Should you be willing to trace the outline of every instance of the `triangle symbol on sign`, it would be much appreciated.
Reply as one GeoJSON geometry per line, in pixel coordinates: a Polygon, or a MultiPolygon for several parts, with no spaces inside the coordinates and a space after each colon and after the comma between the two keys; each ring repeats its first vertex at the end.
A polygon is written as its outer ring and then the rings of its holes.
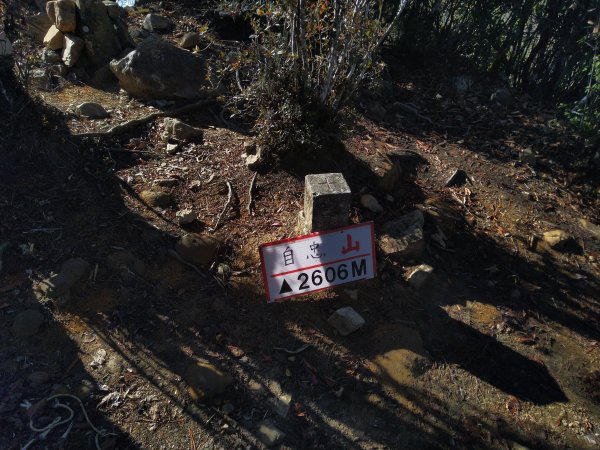
{"type": "Polygon", "coordinates": [[[288,293],[293,291],[293,290],[288,283],[287,280],[284,279],[282,286],[280,290],[279,294],[283,294],[288,293]]]}

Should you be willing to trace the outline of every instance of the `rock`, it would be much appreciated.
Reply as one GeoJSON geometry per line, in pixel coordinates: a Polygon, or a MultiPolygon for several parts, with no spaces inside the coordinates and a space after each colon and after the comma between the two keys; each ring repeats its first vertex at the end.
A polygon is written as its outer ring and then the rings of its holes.
{"type": "Polygon", "coordinates": [[[235,407],[230,403],[226,403],[225,405],[224,403],[222,410],[225,415],[228,415],[232,413],[235,411],[235,407]]]}
{"type": "Polygon", "coordinates": [[[171,22],[168,18],[155,14],[151,13],[147,14],[143,21],[142,28],[147,31],[152,32],[168,31],[172,26],[171,22]]]}
{"type": "Polygon", "coordinates": [[[205,79],[206,75],[205,63],[203,59],[188,51],[174,46],[160,38],[148,38],[140,43],[137,48],[120,60],[112,61],[110,65],[112,71],[119,80],[120,86],[131,95],[137,97],[155,99],[191,99],[207,97],[215,93],[205,79]]]}
{"type": "Polygon", "coordinates": [[[264,445],[268,448],[272,447],[279,444],[285,437],[285,433],[278,429],[270,420],[266,419],[260,423],[258,431],[257,436],[264,445]]]}
{"type": "Polygon", "coordinates": [[[457,169],[448,179],[445,184],[446,187],[456,187],[463,186],[468,180],[472,185],[472,181],[468,174],[462,169],[457,169]]]}
{"type": "Polygon", "coordinates": [[[419,210],[415,210],[395,220],[385,223],[381,228],[381,236],[379,242],[380,248],[385,255],[400,261],[414,261],[420,259],[424,246],[423,230],[424,220],[423,213],[419,210]]]}
{"type": "Polygon", "coordinates": [[[56,5],[56,1],[48,1],[46,4],[46,12],[47,16],[53,25],[57,24],[56,23],[56,10],[55,12],[56,5]]]}
{"type": "Polygon", "coordinates": [[[253,142],[244,142],[245,159],[245,163],[248,168],[249,169],[254,171],[259,169],[265,162],[265,158],[262,151],[262,147],[253,142]]]}
{"type": "Polygon", "coordinates": [[[505,106],[510,106],[513,100],[513,96],[509,89],[505,88],[501,88],[496,90],[491,94],[490,99],[491,102],[498,103],[505,106]]]}
{"type": "Polygon", "coordinates": [[[50,75],[54,75],[63,77],[69,72],[69,68],[61,62],[60,63],[54,64],[49,67],[48,68],[48,74],[50,75]]]}
{"type": "Polygon", "coordinates": [[[180,142],[176,142],[178,143],[167,143],[166,148],[166,153],[170,155],[174,155],[175,154],[182,148],[182,143],[180,142]]]}
{"type": "Polygon", "coordinates": [[[451,82],[452,86],[456,93],[461,94],[465,93],[471,89],[474,83],[473,78],[468,75],[462,75],[453,77],[451,82]]]}
{"type": "Polygon", "coordinates": [[[118,81],[110,69],[109,65],[106,64],[95,71],[92,76],[91,83],[93,86],[102,88],[106,89],[113,85],[118,81]]]}
{"type": "Polygon", "coordinates": [[[570,253],[577,253],[581,252],[581,248],[572,236],[564,231],[560,230],[552,230],[544,233],[543,238],[544,242],[550,246],[554,250],[559,252],[570,253]]]}
{"type": "Polygon", "coordinates": [[[42,55],[42,60],[46,63],[51,64],[62,63],[62,57],[60,52],[51,50],[47,48],[43,50],[42,55]]]}
{"type": "Polygon", "coordinates": [[[420,289],[424,283],[433,271],[433,267],[426,264],[422,264],[413,269],[407,276],[407,280],[408,284],[412,286],[415,289],[420,289]]]}
{"type": "Polygon", "coordinates": [[[78,9],[81,20],[80,27],[82,31],[81,36],[85,43],[86,53],[93,65],[99,68],[108,63],[119,55],[125,46],[121,41],[125,37],[127,41],[133,43],[126,29],[122,30],[123,24],[117,19],[111,20],[108,14],[107,8],[101,0],[78,0],[79,9],[78,9]]]}
{"type": "Polygon", "coordinates": [[[338,330],[341,336],[346,336],[361,328],[366,323],[363,317],[359,314],[351,307],[343,307],[334,312],[328,319],[328,323],[338,330]]]}
{"type": "Polygon", "coordinates": [[[374,99],[368,103],[367,108],[367,112],[370,117],[375,120],[380,121],[385,121],[388,116],[387,111],[380,101],[374,99]]]}
{"type": "Polygon", "coordinates": [[[31,387],[35,388],[47,383],[48,382],[50,378],[48,372],[42,371],[38,371],[31,373],[27,378],[27,379],[31,387]]]}
{"type": "Polygon", "coordinates": [[[108,117],[109,113],[105,110],[103,106],[97,103],[91,102],[85,102],[77,106],[75,110],[78,116],[94,119],[98,119],[108,117]]]}
{"type": "Polygon", "coordinates": [[[55,19],[54,23],[59,30],[64,33],[71,33],[75,31],[76,27],[76,4],[71,0],[56,0],[47,4],[47,11],[50,4],[54,4],[53,11],[55,15],[55,19]]]}
{"type": "Polygon", "coordinates": [[[22,338],[29,337],[37,334],[41,326],[45,321],[44,317],[38,310],[25,310],[17,315],[13,323],[12,330],[15,337],[22,338]]]}
{"type": "Polygon", "coordinates": [[[366,208],[375,213],[379,213],[383,212],[383,208],[376,198],[373,195],[367,194],[361,196],[361,200],[360,201],[362,206],[366,208]]]}
{"type": "MultiPolygon", "coordinates": [[[[25,30],[25,34],[29,36],[38,44],[42,44],[47,33],[49,29],[53,24],[53,23],[49,18],[46,13],[37,14],[25,17],[25,21],[27,26],[25,30]]],[[[61,42],[62,44],[62,37],[61,42]]]]}
{"type": "Polygon", "coordinates": [[[34,69],[30,77],[29,83],[30,87],[41,89],[48,89],[49,79],[48,74],[45,70],[41,69],[34,69]]]}
{"type": "Polygon", "coordinates": [[[215,396],[222,394],[233,381],[232,377],[213,366],[212,364],[199,362],[190,366],[185,372],[184,379],[188,385],[188,391],[193,400],[198,401],[202,401],[207,400],[215,396]]]}
{"type": "Polygon", "coordinates": [[[189,140],[203,136],[203,130],[189,125],[185,123],[178,119],[172,118],[165,118],[163,122],[165,130],[162,136],[166,139],[189,140]]]}
{"type": "Polygon", "coordinates": [[[184,209],[176,212],[176,219],[179,225],[184,225],[189,224],[193,222],[197,219],[197,214],[191,209],[184,209]]]}
{"type": "Polygon", "coordinates": [[[193,264],[200,266],[208,266],[213,262],[217,255],[221,243],[216,239],[212,237],[198,234],[185,234],[180,239],[176,245],[175,250],[183,259],[193,264]]]}
{"type": "Polygon", "coordinates": [[[3,56],[7,56],[12,55],[13,51],[13,47],[12,44],[5,34],[5,32],[0,32],[0,57],[3,56]]]}
{"type": "Polygon", "coordinates": [[[123,250],[112,253],[107,256],[107,267],[114,272],[118,273],[126,278],[130,277],[132,272],[138,275],[143,275],[146,270],[146,266],[144,262],[136,257],[131,251],[123,250]]]}
{"type": "Polygon", "coordinates": [[[189,49],[193,49],[195,47],[200,43],[200,39],[201,35],[199,33],[195,32],[187,32],[189,33],[185,33],[179,42],[179,46],[183,48],[189,49]]]}
{"type": "Polygon", "coordinates": [[[115,19],[120,18],[124,11],[116,2],[110,1],[103,1],[103,3],[106,7],[107,12],[109,16],[111,19],[115,19]]]}
{"type": "Polygon", "coordinates": [[[84,48],[84,40],[74,35],[64,35],[63,44],[62,60],[66,66],[70,68],[74,66],[78,61],[84,48]]]}
{"type": "Polygon", "coordinates": [[[164,208],[171,206],[174,202],[173,196],[167,192],[161,190],[155,189],[148,189],[150,190],[145,190],[140,193],[140,197],[148,206],[164,208]]]}
{"type": "Polygon", "coordinates": [[[64,42],[64,36],[62,32],[53,24],[47,31],[47,32],[43,39],[43,44],[50,50],[59,50],[63,48],[64,42]]]}
{"type": "Polygon", "coordinates": [[[380,189],[389,192],[395,189],[402,175],[402,169],[400,165],[396,163],[388,157],[386,157],[378,153],[378,154],[372,156],[367,162],[371,170],[375,175],[377,179],[377,184],[380,189]]]}
{"type": "Polygon", "coordinates": [[[291,406],[292,400],[292,395],[285,393],[280,393],[276,398],[272,399],[272,403],[273,409],[276,413],[276,414],[285,419],[289,412],[291,406]]]}
{"type": "Polygon", "coordinates": [[[65,298],[69,296],[73,288],[85,278],[88,276],[91,268],[90,264],[82,258],[69,258],[63,265],[59,273],[42,282],[44,291],[46,295],[52,298],[65,298]]]}

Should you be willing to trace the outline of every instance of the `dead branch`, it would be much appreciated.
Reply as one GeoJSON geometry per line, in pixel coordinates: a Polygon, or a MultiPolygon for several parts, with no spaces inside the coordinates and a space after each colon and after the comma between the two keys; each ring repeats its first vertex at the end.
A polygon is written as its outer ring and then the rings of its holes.
{"type": "Polygon", "coordinates": [[[198,102],[170,110],[155,112],[140,118],[131,120],[117,125],[105,131],[72,134],[75,137],[85,138],[98,137],[107,137],[122,133],[130,129],[148,122],[157,118],[175,116],[192,112],[200,108],[217,102],[216,99],[206,99],[198,102]]]}
{"type": "Polygon", "coordinates": [[[258,174],[256,171],[250,183],[248,194],[248,199],[247,210],[249,215],[252,215],[253,209],[253,205],[254,201],[253,194],[256,184],[256,179],[258,174]]]}
{"type": "Polygon", "coordinates": [[[223,216],[227,209],[228,208],[233,196],[233,188],[230,182],[231,181],[226,181],[226,182],[228,189],[228,195],[227,200],[213,227],[209,228],[208,231],[213,232],[217,229],[223,216]]]}

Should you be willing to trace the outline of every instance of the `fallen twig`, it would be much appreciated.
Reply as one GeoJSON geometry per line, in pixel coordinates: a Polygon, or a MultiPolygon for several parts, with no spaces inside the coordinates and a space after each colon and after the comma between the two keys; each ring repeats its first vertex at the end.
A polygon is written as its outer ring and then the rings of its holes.
{"type": "Polygon", "coordinates": [[[258,174],[256,171],[250,183],[248,195],[249,197],[247,206],[247,210],[249,215],[252,215],[253,209],[253,205],[254,201],[253,196],[253,192],[255,188],[256,184],[256,179],[258,174]]]}
{"type": "Polygon", "coordinates": [[[216,231],[219,225],[221,220],[229,205],[233,196],[233,188],[230,182],[231,181],[226,181],[226,182],[228,189],[228,195],[227,200],[213,227],[207,230],[211,232],[216,231]]]}
{"type": "Polygon", "coordinates": [[[207,99],[209,100],[204,100],[178,108],[170,110],[156,112],[137,119],[133,119],[115,126],[105,131],[72,134],[75,137],[87,138],[94,137],[106,137],[121,133],[135,127],[146,123],[156,118],[180,115],[193,111],[201,107],[211,104],[216,103],[216,99],[207,99]]]}
{"type": "Polygon", "coordinates": [[[175,250],[169,248],[168,253],[170,254],[174,257],[181,263],[191,268],[197,272],[200,275],[204,277],[207,275],[201,271],[198,267],[184,260],[175,250]]]}
{"type": "Polygon", "coordinates": [[[298,354],[310,347],[310,344],[304,344],[298,348],[294,350],[290,350],[286,348],[280,347],[274,347],[275,350],[278,350],[283,351],[288,354],[298,354]]]}

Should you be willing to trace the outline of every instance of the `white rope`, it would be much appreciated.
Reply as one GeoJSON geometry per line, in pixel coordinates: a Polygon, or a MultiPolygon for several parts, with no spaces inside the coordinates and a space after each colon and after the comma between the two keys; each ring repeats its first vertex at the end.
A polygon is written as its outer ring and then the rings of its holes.
{"type": "MultiPolygon", "coordinates": [[[[69,416],[62,420],[60,416],[55,418],[51,423],[41,428],[37,428],[33,422],[34,413],[30,417],[29,427],[33,431],[40,434],[31,440],[20,449],[22,450],[26,450],[34,443],[39,440],[44,440],[53,429],[66,423],[70,422],[68,427],[61,437],[65,439],[71,431],[73,424],[74,410],[67,405],[56,400],[55,404],[52,406],[55,408],[62,408],[69,411],[69,416]]],[[[114,433],[110,433],[103,429],[96,428],[91,421],[81,400],[76,396],[69,394],[57,394],[50,396],[45,400],[48,401],[62,397],[66,397],[77,401],[81,407],[84,417],[89,425],[95,433],[95,443],[97,450],[101,450],[99,440],[100,438],[112,435],[117,435],[114,433]]]]}

